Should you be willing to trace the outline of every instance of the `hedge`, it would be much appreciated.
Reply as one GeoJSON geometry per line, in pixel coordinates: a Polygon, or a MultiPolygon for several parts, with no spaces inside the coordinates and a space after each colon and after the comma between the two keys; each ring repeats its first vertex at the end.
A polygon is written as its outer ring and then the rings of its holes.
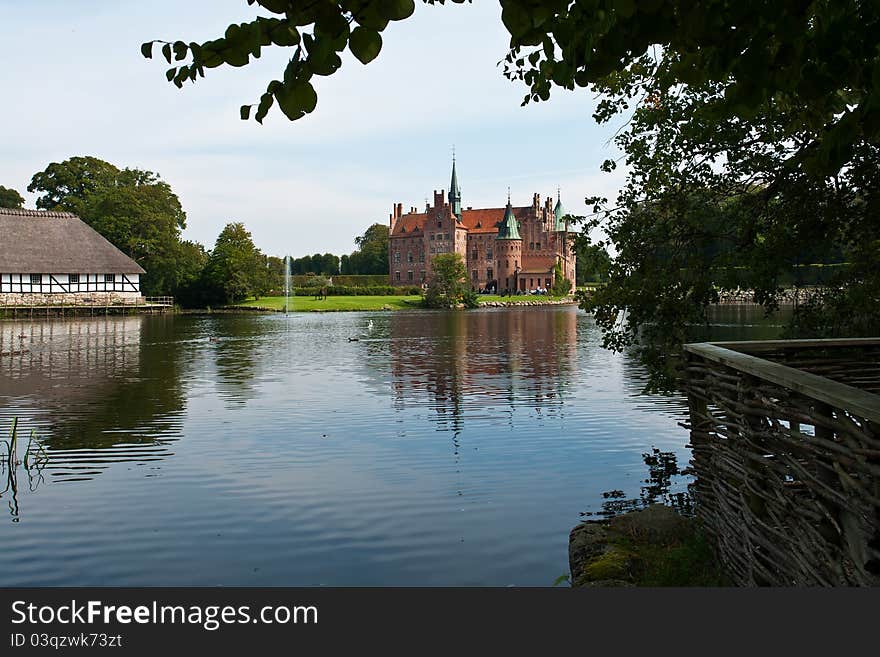
{"type": "MultiPolygon", "coordinates": [[[[387,285],[381,286],[352,286],[332,285],[325,288],[327,296],[388,296],[421,295],[421,288],[417,287],[396,287],[387,285]]],[[[320,288],[314,287],[294,287],[291,293],[295,296],[314,296],[319,292],[320,288]]]]}
{"type": "MultiPolygon", "coordinates": [[[[332,275],[332,279],[334,286],[359,287],[388,286],[389,282],[389,275],[385,274],[381,275],[332,275]]],[[[293,287],[306,287],[313,276],[309,275],[295,275],[291,277],[293,287]]]]}

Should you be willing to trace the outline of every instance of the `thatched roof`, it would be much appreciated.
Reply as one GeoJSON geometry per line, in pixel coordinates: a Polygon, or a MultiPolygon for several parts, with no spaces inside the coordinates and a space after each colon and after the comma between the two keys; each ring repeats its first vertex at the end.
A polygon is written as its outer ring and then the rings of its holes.
{"type": "Polygon", "coordinates": [[[83,273],[144,274],[144,269],[72,213],[0,208],[0,273],[83,273]]]}

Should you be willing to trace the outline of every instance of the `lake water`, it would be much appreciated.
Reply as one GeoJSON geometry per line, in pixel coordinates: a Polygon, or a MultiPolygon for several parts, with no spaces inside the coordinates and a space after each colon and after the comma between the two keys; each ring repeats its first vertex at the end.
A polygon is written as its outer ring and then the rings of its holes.
{"type": "MultiPolygon", "coordinates": [[[[0,503],[0,586],[86,585],[550,585],[567,571],[568,532],[587,513],[597,513],[611,500],[639,498],[649,473],[644,456],[656,450],[687,464],[686,406],[682,398],[640,395],[645,373],[632,357],[605,351],[591,318],[572,306],[444,313],[425,311],[234,316],[150,316],[0,323],[0,432],[20,418],[18,458],[22,459],[33,428],[43,451],[2,472],[0,503]]],[[[768,337],[777,331],[752,310],[728,308],[717,317],[725,338],[768,337]]],[[[685,490],[686,478],[674,475],[668,483],[672,494],[685,490]]]]}

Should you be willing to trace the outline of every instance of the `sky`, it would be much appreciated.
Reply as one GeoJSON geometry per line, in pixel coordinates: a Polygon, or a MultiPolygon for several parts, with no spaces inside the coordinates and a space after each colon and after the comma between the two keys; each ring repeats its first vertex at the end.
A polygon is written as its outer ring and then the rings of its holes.
{"type": "Polygon", "coordinates": [[[526,86],[505,79],[500,65],[510,40],[500,20],[500,6],[493,0],[433,7],[417,1],[415,15],[385,29],[381,55],[365,67],[347,52],[337,74],[313,79],[319,97],[316,112],[292,123],[275,107],[262,124],[239,120],[239,105],[256,102],[270,80],[280,78],[291,51],[274,47],[246,67],[209,69],[205,78],[180,90],[165,80],[165,58],[143,59],[139,44],[150,39],[201,41],[220,37],[229,23],[252,20],[259,10],[242,0],[0,0],[0,60],[4,63],[0,89],[0,185],[17,189],[32,208],[37,197],[25,191],[33,174],[69,157],[91,155],[121,166],[157,171],[179,196],[188,217],[184,237],[211,246],[226,222],[243,221],[260,249],[271,255],[352,252],[355,238],[374,222],[387,223],[394,202],[422,209],[435,190],[448,188],[453,144],[464,206],[501,207],[510,187],[514,205],[529,205],[533,193],[554,194],[560,186],[564,205],[572,214],[586,214],[585,196],[615,196],[623,172],[601,173],[601,161],[618,155],[609,141],[617,125],[597,126],[591,116],[596,102],[589,91],[554,90],[549,101],[521,106],[526,86]]]}

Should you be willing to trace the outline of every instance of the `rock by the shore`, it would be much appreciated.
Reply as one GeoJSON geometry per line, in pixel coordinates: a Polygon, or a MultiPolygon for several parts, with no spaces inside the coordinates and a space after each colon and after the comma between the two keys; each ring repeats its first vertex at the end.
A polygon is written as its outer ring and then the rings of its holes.
{"type": "Polygon", "coordinates": [[[569,538],[570,585],[577,587],[637,586],[636,574],[642,567],[646,553],[652,553],[666,546],[674,546],[693,535],[693,520],[682,516],[668,506],[653,504],[642,510],[634,511],[603,521],[587,521],[576,526],[571,532],[569,538]]]}

